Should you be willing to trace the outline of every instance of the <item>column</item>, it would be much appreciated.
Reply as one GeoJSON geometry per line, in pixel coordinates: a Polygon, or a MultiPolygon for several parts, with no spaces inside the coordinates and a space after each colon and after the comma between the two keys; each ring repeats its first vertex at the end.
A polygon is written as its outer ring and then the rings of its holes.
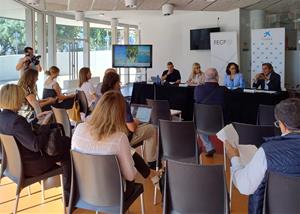
{"type": "Polygon", "coordinates": [[[47,64],[46,47],[46,22],[45,15],[40,13],[37,13],[37,49],[37,53],[42,56],[41,57],[40,63],[43,69],[45,70],[47,68],[47,64]]]}
{"type": "Polygon", "coordinates": [[[27,8],[25,10],[25,24],[26,46],[29,46],[34,48],[35,44],[34,37],[35,39],[34,32],[34,13],[31,9],[27,8]]]}
{"type": "Polygon", "coordinates": [[[83,55],[83,63],[85,67],[90,67],[90,23],[86,21],[84,21],[83,24],[84,38],[83,55]]]}
{"type": "Polygon", "coordinates": [[[57,54],[56,37],[56,19],[54,16],[50,15],[48,17],[48,66],[57,65],[57,54]]]}
{"type": "Polygon", "coordinates": [[[265,27],[265,11],[263,10],[251,10],[250,13],[250,28],[253,29],[261,29],[265,27]]]}

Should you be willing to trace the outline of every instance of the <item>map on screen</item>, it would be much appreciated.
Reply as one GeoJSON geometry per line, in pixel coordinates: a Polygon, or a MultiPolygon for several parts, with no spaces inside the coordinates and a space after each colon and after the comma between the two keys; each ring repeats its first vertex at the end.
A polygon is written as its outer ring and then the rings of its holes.
{"type": "Polygon", "coordinates": [[[152,45],[113,45],[112,60],[113,64],[112,67],[119,68],[151,68],[152,66],[152,45]]]}

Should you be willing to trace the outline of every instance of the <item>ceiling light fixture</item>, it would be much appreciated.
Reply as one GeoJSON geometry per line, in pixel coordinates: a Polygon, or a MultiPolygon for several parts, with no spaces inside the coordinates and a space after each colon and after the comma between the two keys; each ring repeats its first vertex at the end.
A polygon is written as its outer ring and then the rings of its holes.
{"type": "Polygon", "coordinates": [[[84,12],[82,11],[75,11],[75,20],[78,21],[83,21],[84,17],[84,12]]]}
{"type": "Polygon", "coordinates": [[[27,4],[31,5],[29,6],[38,7],[39,6],[40,0],[27,0],[27,4]]]}
{"type": "Polygon", "coordinates": [[[136,8],[137,6],[137,0],[125,0],[125,6],[128,8],[136,8]]]}
{"type": "Polygon", "coordinates": [[[162,7],[162,12],[164,16],[169,16],[173,14],[174,10],[174,5],[172,4],[164,4],[162,7]]]}

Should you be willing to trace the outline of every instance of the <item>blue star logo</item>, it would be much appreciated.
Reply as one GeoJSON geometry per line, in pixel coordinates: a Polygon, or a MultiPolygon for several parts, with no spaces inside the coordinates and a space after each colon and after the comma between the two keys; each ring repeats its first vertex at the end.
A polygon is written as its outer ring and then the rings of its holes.
{"type": "Polygon", "coordinates": [[[266,31],[265,33],[264,31],[264,38],[271,37],[271,32],[270,31],[266,31]]]}

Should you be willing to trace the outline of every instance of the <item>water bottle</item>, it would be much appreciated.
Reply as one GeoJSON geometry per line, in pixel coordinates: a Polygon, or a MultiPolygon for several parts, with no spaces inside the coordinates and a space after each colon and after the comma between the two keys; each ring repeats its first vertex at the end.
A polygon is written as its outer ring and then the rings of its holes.
{"type": "Polygon", "coordinates": [[[160,79],[159,75],[157,75],[156,80],[156,84],[159,85],[160,85],[160,79]]]}

